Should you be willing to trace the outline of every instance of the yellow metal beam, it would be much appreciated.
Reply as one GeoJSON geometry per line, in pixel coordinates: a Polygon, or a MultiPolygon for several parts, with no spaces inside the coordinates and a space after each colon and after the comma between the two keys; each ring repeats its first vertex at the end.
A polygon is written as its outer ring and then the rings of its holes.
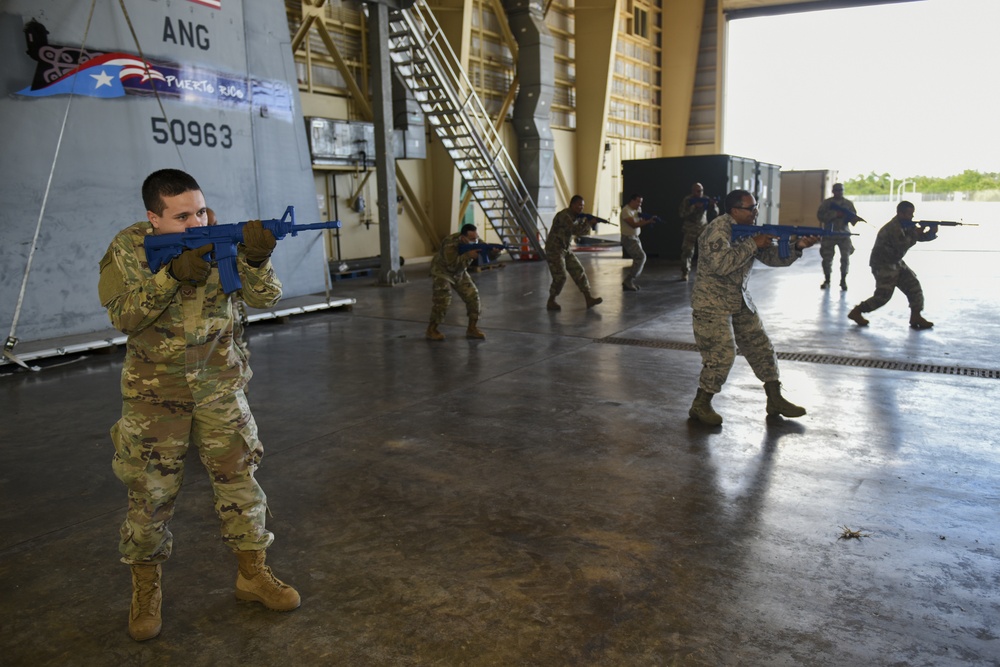
{"type": "Polygon", "coordinates": [[[705,9],[705,0],[689,0],[685,2],[667,2],[662,6],[662,90],[670,94],[663,94],[661,102],[661,157],[684,156],[686,148],[697,67],[699,47],[705,9]]]}
{"type": "Polygon", "coordinates": [[[372,120],[374,116],[371,106],[367,98],[357,84],[352,73],[346,64],[333,40],[322,21],[316,21],[315,25],[320,36],[340,73],[345,81],[352,99],[358,107],[359,114],[367,120],[372,120]]]}
{"type": "MultiPolygon", "coordinates": [[[[314,21],[316,29],[344,79],[353,100],[357,106],[360,116],[368,121],[373,120],[374,116],[371,106],[365,94],[358,86],[351,71],[347,66],[336,45],[322,21],[314,21]]],[[[426,243],[434,250],[438,248],[443,235],[439,235],[421,207],[409,204],[417,200],[413,191],[399,165],[397,163],[396,168],[397,183],[406,194],[404,205],[416,222],[416,227],[426,243]]],[[[356,200],[356,192],[351,198],[356,200]]]]}
{"type": "Polygon", "coordinates": [[[577,173],[578,188],[576,193],[585,199],[587,211],[597,205],[596,199],[606,136],[606,120],[608,115],[614,58],[618,31],[619,17],[623,0],[583,0],[575,6],[576,61],[577,173]]]}

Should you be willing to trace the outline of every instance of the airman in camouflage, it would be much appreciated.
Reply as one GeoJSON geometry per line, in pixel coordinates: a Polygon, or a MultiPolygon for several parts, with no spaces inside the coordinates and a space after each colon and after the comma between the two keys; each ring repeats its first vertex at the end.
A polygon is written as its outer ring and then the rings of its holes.
{"type": "MultiPolygon", "coordinates": [[[[468,268],[479,254],[479,250],[471,250],[460,254],[459,246],[478,243],[478,229],[472,224],[464,224],[458,233],[451,234],[443,240],[440,248],[431,262],[430,274],[433,281],[432,292],[432,306],[429,325],[426,334],[427,340],[442,341],[446,337],[437,329],[444,319],[451,300],[451,289],[455,290],[465,303],[469,320],[466,336],[471,339],[485,339],[485,334],[476,326],[481,313],[481,304],[478,289],[468,273],[468,268]]],[[[494,256],[500,251],[493,251],[494,256]]]]}
{"type": "Polygon", "coordinates": [[[702,356],[703,364],[696,397],[689,412],[691,418],[710,425],[721,425],[722,417],[711,407],[711,398],[720,391],[734,363],[737,349],[743,353],[755,374],[764,384],[767,397],[766,412],[770,415],[797,417],[806,414],[804,409],[781,397],[776,355],[762,324],[747,288],[749,277],[755,260],[770,266],[788,266],[800,257],[803,249],[817,243],[818,237],[800,237],[788,257],[782,260],[777,247],[772,246],[772,236],[763,234],[732,241],[732,224],[753,225],[757,216],[757,204],[752,194],[744,190],[735,190],[726,197],[725,206],[728,212],[716,218],[707,225],[698,242],[699,257],[692,297],[694,337],[702,356]]]}
{"type": "Polygon", "coordinates": [[[161,566],[171,555],[173,540],[170,525],[189,447],[194,444],[209,474],[224,543],[236,553],[238,564],[236,595],[241,599],[258,601],[273,609],[289,610],[299,606],[299,594],[276,579],[264,563],[264,550],[273,542],[273,534],[265,529],[266,496],[253,476],[264,452],[243,390],[251,376],[244,349],[235,340],[234,300],[239,299],[258,309],[275,304],[282,291],[269,259],[276,240],[257,220],[246,224],[237,262],[243,288],[229,296],[222,289],[219,271],[202,257],[213,250],[211,244],[184,251],[155,274],[150,272],[143,243],[146,235],[178,233],[209,222],[204,197],[196,181],[183,171],[168,169],[152,173],[142,185],[148,220],[131,225],[116,236],[100,263],[99,296],[114,326],[128,335],[121,384],[123,400],[122,418],[110,429],[114,446],[113,471],[128,489],[128,512],[120,530],[119,550],[132,572],[133,594],[128,631],[138,642],[160,634],[161,566]]]}
{"type": "Polygon", "coordinates": [[[907,251],[918,242],[927,242],[936,239],[937,227],[933,225],[919,228],[913,222],[915,206],[906,200],[897,204],[897,215],[882,227],[879,231],[870,256],[870,266],[876,282],[874,295],[853,308],[848,317],[860,326],[866,326],[870,323],[862,314],[878,309],[887,303],[897,287],[907,297],[911,311],[910,327],[917,330],[929,329],[934,325],[920,315],[925,303],[922,288],[916,275],[902,260],[907,251]]]}
{"type": "Polygon", "coordinates": [[[705,197],[704,189],[701,183],[693,183],[691,190],[691,194],[685,197],[680,204],[679,213],[682,223],[682,231],[683,235],[681,251],[681,280],[687,281],[691,270],[695,250],[698,246],[698,240],[708,223],[709,219],[717,215],[714,201],[705,197]]]}
{"type": "Polygon", "coordinates": [[[575,194],[571,199],[569,207],[558,212],[554,218],[546,240],[545,249],[547,262],[552,276],[547,309],[559,311],[561,307],[556,301],[567,280],[567,272],[584,296],[588,309],[604,301],[599,297],[594,297],[584,268],[570,248],[573,236],[587,236],[594,228],[593,223],[582,216],[585,202],[581,196],[575,194]]]}
{"type": "MultiPolygon", "coordinates": [[[[824,200],[817,209],[817,217],[825,231],[848,232],[849,226],[857,223],[859,219],[854,204],[843,196],[844,189],[842,184],[837,183],[832,186],[833,196],[824,200]]],[[[826,236],[821,239],[820,251],[825,279],[820,289],[829,289],[833,258],[838,247],[840,251],[840,286],[842,290],[847,291],[846,277],[849,269],[850,256],[855,250],[850,236],[826,236]]]]}

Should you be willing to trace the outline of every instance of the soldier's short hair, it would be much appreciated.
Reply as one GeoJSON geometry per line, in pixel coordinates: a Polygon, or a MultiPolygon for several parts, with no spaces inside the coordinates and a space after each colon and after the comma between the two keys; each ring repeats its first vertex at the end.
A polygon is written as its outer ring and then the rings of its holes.
{"type": "Polygon", "coordinates": [[[465,235],[470,231],[477,231],[476,225],[471,223],[466,223],[461,226],[460,231],[460,235],[465,235]]]}
{"type": "Polygon", "coordinates": [[[913,203],[904,200],[899,203],[896,208],[897,215],[901,213],[905,210],[909,210],[911,209],[915,210],[915,207],[913,203]]]}
{"type": "Polygon", "coordinates": [[[575,195],[570,199],[570,204],[571,206],[579,201],[579,202],[583,202],[584,200],[582,196],[580,195],[575,195]]]}
{"type": "Polygon", "coordinates": [[[749,191],[739,189],[731,191],[726,197],[725,202],[725,209],[728,214],[733,208],[738,208],[742,206],[742,201],[744,197],[753,196],[749,191]]]}
{"type": "Polygon", "coordinates": [[[176,196],[189,191],[202,190],[194,178],[185,172],[177,169],[163,169],[151,173],[145,180],[142,186],[142,198],[147,211],[151,211],[157,215],[162,215],[166,205],[162,198],[176,196]]]}

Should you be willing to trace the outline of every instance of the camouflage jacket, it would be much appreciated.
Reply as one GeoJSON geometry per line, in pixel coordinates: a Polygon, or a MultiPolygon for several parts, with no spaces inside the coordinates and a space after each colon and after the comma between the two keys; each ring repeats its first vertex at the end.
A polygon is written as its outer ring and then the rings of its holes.
{"type": "Polygon", "coordinates": [[[845,198],[830,197],[824,200],[818,208],[816,215],[823,228],[829,231],[840,232],[849,231],[848,221],[843,213],[833,209],[832,205],[837,205],[850,211],[856,215],[856,209],[853,202],[845,198]]]}
{"type": "Polygon", "coordinates": [[[930,241],[933,237],[932,233],[922,231],[914,226],[904,227],[899,220],[898,216],[893,218],[880,229],[878,233],[872,249],[869,263],[872,268],[899,268],[902,263],[902,259],[910,247],[921,241],[930,241]]]}
{"type": "Polygon", "coordinates": [[[691,300],[693,309],[717,313],[738,313],[744,302],[751,311],[756,310],[747,288],[750,274],[755,259],[769,266],[788,266],[801,256],[803,250],[793,247],[788,259],[780,259],[778,246],[759,249],[751,237],[732,241],[732,225],[737,223],[728,213],[712,219],[698,239],[698,259],[695,283],[691,300]]]}
{"type": "Polygon", "coordinates": [[[558,212],[554,218],[546,240],[545,249],[547,253],[560,253],[569,249],[573,236],[587,236],[592,230],[591,223],[574,215],[568,207],[558,212]]]}
{"type": "Polygon", "coordinates": [[[459,245],[463,243],[460,232],[445,237],[438,251],[432,259],[430,272],[431,276],[446,278],[453,278],[466,271],[475,258],[464,257],[458,252],[459,245]]]}
{"type": "Polygon", "coordinates": [[[694,195],[688,195],[682,201],[679,207],[679,215],[683,224],[703,226],[707,223],[707,217],[708,209],[704,208],[698,208],[692,201],[694,195]]]}
{"type": "Polygon", "coordinates": [[[281,286],[268,259],[259,269],[248,266],[241,248],[237,261],[238,272],[244,287],[231,295],[223,293],[218,269],[214,266],[204,286],[183,285],[168,274],[167,267],[152,275],[147,264],[143,239],[154,230],[149,222],[143,221],[126,228],[115,237],[100,263],[99,295],[114,327],[128,335],[121,385],[124,398],[163,402],[179,401],[205,404],[244,387],[252,375],[244,353],[234,339],[235,315],[233,301],[240,298],[250,306],[259,308],[270,307],[281,298],[281,286]]]}

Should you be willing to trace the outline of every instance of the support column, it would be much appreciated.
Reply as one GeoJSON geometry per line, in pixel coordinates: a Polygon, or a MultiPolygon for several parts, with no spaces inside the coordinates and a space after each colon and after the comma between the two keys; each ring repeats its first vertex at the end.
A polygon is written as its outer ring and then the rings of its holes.
{"type": "Polygon", "coordinates": [[[400,263],[398,219],[396,213],[395,153],[393,145],[392,92],[390,63],[388,47],[389,37],[388,6],[377,2],[368,2],[369,43],[371,64],[373,111],[374,120],[381,266],[377,283],[386,286],[406,282],[400,263]]]}

